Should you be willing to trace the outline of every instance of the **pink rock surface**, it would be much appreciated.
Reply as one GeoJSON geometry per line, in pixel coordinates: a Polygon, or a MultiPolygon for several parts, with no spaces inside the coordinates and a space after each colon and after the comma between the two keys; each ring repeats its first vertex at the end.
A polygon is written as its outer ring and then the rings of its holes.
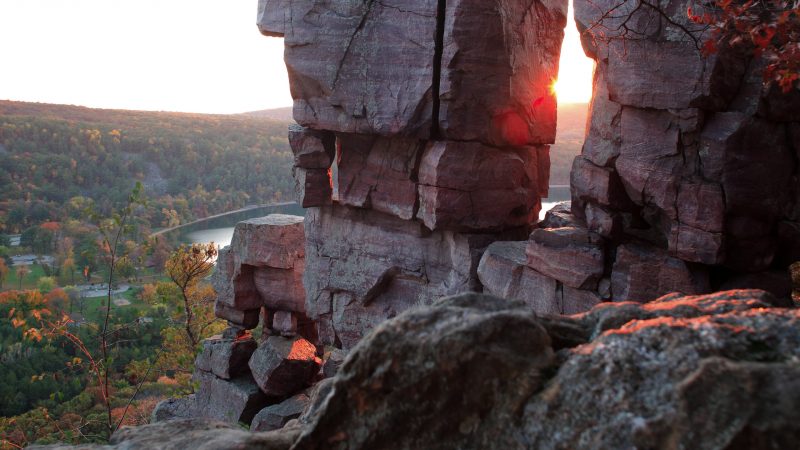
{"type": "Polygon", "coordinates": [[[501,233],[473,234],[448,231],[430,231],[418,222],[402,220],[393,216],[365,209],[355,209],[335,204],[331,207],[308,209],[306,225],[307,249],[304,282],[307,294],[306,310],[309,317],[320,322],[320,338],[323,344],[333,345],[338,340],[344,348],[350,348],[366,333],[388,317],[392,317],[415,305],[427,304],[442,296],[476,290],[479,286],[476,271],[483,249],[495,240],[520,239],[527,235],[526,230],[513,230],[501,233]]]}
{"type": "Polygon", "coordinates": [[[286,62],[294,104],[294,118],[301,125],[316,129],[353,133],[429,137],[432,125],[434,62],[437,22],[436,15],[438,4],[437,0],[362,2],[341,2],[330,0],[262,0],[263,10],[259,24],[262,33],[284,36],[286,62]]]}
{"type": "Polygon", "coordinates": [[[475,143],[445,141],[432,143],[426,148],[421,160],[419,172],[419,183],[420,207],[417,216],[430,229],[465,229],[484,230],[499,229],[532,224],[538,216],[541,205],[539,194],[540,155],[548,152],[548,147],[525,147],[517,149],[499,149],[475,143]]]}
{"type": "Polygon", "coordinates": [[[334,181],[335,196],[338,203],[363,208],[367,208],[394,215],[402,219],[408,220],[414,217],[417,199],[415,178],[419,156],[423,146],[421,142],[413,139],[385,138],[370,136],[341,134],[338,136],[339,146],[334,181]]]}
{"type": "Polygon", "coordinates": [[[711,292],[706,272],[699,270],[691,270],[687,263],[679,259],[670,257],[666,252],[652,248],[633,244],[624,244],[617,249],[616,260],[613,267],[611,276],[613,297],[615,301],[627,301],[648,302],[668,293],[677,292],[688,294],[697,294],[711,292]]]}

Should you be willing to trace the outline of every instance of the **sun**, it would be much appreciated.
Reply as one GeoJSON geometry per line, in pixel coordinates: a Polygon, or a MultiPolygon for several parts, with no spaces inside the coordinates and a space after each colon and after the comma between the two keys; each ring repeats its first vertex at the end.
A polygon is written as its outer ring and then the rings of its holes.
{"type": "Polygon", "coordinates": [[[592,79],[594,68],[594,60],[586,56],[581,45],[579,33],[573,19],[572,2],[569,3],[569,19],[566,29],[560,57],[558,78],[551,85],[551,93],[555,94],[559,103],[586,103],[590,101],[592,93],[592,79]]]}

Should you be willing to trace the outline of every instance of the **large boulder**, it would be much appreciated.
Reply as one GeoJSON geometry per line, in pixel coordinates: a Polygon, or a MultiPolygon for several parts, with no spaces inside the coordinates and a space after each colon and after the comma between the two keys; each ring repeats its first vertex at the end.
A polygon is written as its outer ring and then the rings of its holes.
{"type": "Polygon", "coordinates": [[[705,296],[685,297],[674,295],[643,305],[633,303],[609,304],[573,318],[537,317],[510,303],[489,296],[467,295],[441,301],[432,307],[409,312],[383,324],[355,349],[295,445],[299,449],[344,448],[352,449],[471,448],[509,449],[673,448],[721,449],[730,448],[790,448],[800,434],[793,412],[800,406],[799,311],[774,308],[775,299],[760,291],[734,291],[705,296]],[[568,333],[573,342],[552,358],[551,341],[568,333]],[[513,344],[524,335],[524,345],[513,344]],[[479,356],[482,364],[470,363],[479,356]],[[549,338],[538,337],[542,330],[549,338]]]}
{"type": "Polygon", "coordinates": [[[604,244],[602,238],[584,228],[577,227],[548,228],[540,228],[533,231],[526,247],[527,261],[529,267],[566,285],[578,289],[596,289],[604,271],[605,257],[604,244]]]}
{"type": "Polygon", "coordinates": [[[304,449],[431,448],[499,448],[510,439],[509,425],[514,422],[528,398],[542,387],[542,371],[555,360],[549,337],[534,315],[512,302],[489,296],[469,294],[437,302],[435,307],[410,311],[382,324],[356,347],[334,380],[332,390],[295,447],[304,449]]]}
{"type": "MultiPolygon", "coordinates": [[[[520,441],[532,448],[548,449],[563,448],[584,449],[595,448],[781,449],[794,447],[800,438],[800,429],[793,416],[800,406],[800,372],[797,322],[800,317],[797,310],[763,309],[764,303],[747,299],[729,300],[717,297],[713,303],[730,303],[732,312],[686,318],[661,317],[647,320],[632,320],[602,334],[591,342],[572,351],[546,388],[526,406],[522,421],[520,441]]],[[[697,297],[669,307],[694,309],[693,305],[704,302],[705,298],[697,297]]]]}
{"type": "Polygon", "coordinates": [[[308,341],[300,337],[289,338],[280,336],[270,336],[263,342],[253,354],[249,362],[249,366],[256,383],[265,394],[271,397],[285,397],[295,394],[311,385],[314,378],[320,370],[322,362],[316,355],[316,347],[308,341]]]}
{"type": "Polygon", "coordinates": [[[240,222],[236,225],[230,246],[220,252],[220,263],[212,278],[212,283],[217,293],[217,306],[219,310],[230,309],[244,311],[257,310],[269,302],[273,294],[281,296],[277,301],[282,301],[284,287],[292,287],[292,304],[303,303],[302,287],[299,282],[305,251],[303,217],[278,214],[273,214],[268,216],[240,222]],[[254,274],[257,269],[288,275],[282,279],[281,287],[270,292],[269,286],[262,283],[256,284],[254,274]],[[291,270],[300,273],[290,274],[291,270]]]}
{"type": "Polygon", "coordinates": [[[541,170],[549,170],[548,146],[544,146],[513,149],[498,149],[480,144],[448,141],[429,144],[422,156],[419,171],[419,211],[417,216],[431,230],[437,229],[488,230],[530,225],[537,219],[541,207],[539,178],[541,170]]]}
{"type": "Polygon", "coordinates": [[[243,265],[248,265],[256,267],[268,267],[284,269],[291,269],[297,261],[302,259],[304,255],[303,238],[303,217],[280,214],[272,214],[264,217],[247,220],[237,223],[231,243],[232,252],[234,256],[234,264],[238,266],[243,265]]]}

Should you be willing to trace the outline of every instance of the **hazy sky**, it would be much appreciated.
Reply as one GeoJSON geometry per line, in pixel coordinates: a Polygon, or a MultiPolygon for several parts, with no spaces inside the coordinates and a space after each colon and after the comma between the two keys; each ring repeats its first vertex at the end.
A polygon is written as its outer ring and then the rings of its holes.
{"type": "MultiPolygon", "coordinates": [[[[286,74],[282,59],[282,39],[262,37],[255,26],[257,0],[0,0],[0,99],[83,105],[91,107],[217,113],[234,113],[291,105],[286,74]]],[[[562,60],[562,71],[559,95],[560,101],[588,101],[590,91],[592,63],[582,53],[574,26],[570,20],[562,60]]]]}

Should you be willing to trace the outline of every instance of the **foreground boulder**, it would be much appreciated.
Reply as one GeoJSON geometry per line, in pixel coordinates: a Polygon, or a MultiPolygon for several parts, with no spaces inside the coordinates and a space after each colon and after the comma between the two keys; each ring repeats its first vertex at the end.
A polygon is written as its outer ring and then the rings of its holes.
{"type": "Polygon", "coordinates": [[[236,426],[208,419],[188,419],[160,423],[137,427],[123,427],[112,436],[109,445],[86,445],[75,447],[66,445],[34,446],[28,448],[48,449],[55,450],[76,448],[83,449],[117,449],[136,450],[169,449],[214,450],[224,449],[251,450],[288,450],[299,433],[299,428],[286,429],[263,433],[251,433],[236,426]]]}
{"type": "Polygon", "coordinates": [[[428,448],[432,443],[445,444],[451,448],[487,447],[502,442],[508,426],[530,396],[541,388],[541,372],[554,360],[549,337],[534,315],[516,303],[489,296],[467,294],[439,301],[435,307],[410,311],[381,325],[354,349],[335,379],[332,391],[322,409],[295,447],[300,448],[428,448]]]}
{"type": "Polygon", "coordinates": [[[790,448],[800,435],[800,426],[793,420],[800,405],[800,314],[797,310],[774,308],[775,299],[761,291],[734,291],[712,295],[691,297],[669,296],[645,305],[631,303],[598,307],[586,314],[568,318],[540,317],[494,297],[469,295],[443,300],[431,308],[407,313],[382,325],[355,348],[335,379],[332,392],[294,448],[587,448],[790,448]],[[558,363],[552,356],[551,339],[568,327],[585,332],[588,343],[563,350],[558,363]],[[598,333],[600,322],[611,328],[598,333]]]}
{"type": "Polygon", "coordinates": [[[779,302],[764,291],[740,290],[697,296],[670,295],[645,304],[631,302],[607,303],[577,316],[537,315],[523,304],[481,294],[467,294],[438,301],[432,306],[411,310],[379,326],[351,351],[337,375],[314,390],[308,412],[278,432],[250,434],[221,427],[211,432],[209,422],[197,422],[197,428],[186,429],[193,422],[177,421],[118,432],[109,448],[255,448],[310,449],[457,449],[615,449],[619,448],[764,449],[795,448],[800,438],[800,423],[795,419],[800,407],[800,309],[775,307],[779,302]],[[151,437],[175,427],[161,442],[151,437]]]}

